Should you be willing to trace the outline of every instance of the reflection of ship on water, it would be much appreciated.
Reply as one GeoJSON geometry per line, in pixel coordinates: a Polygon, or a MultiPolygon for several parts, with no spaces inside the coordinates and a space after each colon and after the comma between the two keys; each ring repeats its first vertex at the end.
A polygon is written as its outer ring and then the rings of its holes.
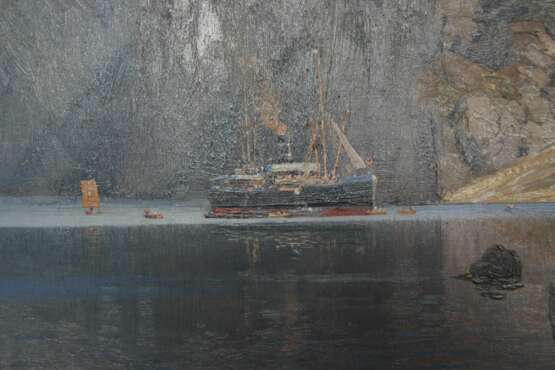
{"type": "MultiPolygon", "coordinates": [[[[241,126],[241,147],[243,166],[235,170],[235,174],[222,176],[213,179],[208,197],[211,205],[210,217],[243,217],[285,215],[296,215],[291,209],[302,209],[307,213],[309,208],[349,207],[352,214],[371,214],[375,201],[375,191],[377,179],[370,169],[371,159],[363,160],[348,140],[345,131],[350,115],[345,113],[339,125],[327,110],[324,85],[321,74],[318,53],[315,53],[317,78],[319,87],[319,109],[317,115],[309,119],[310,139],[304,162],[292,162],[291,135],[288,131],[288,126],[279,120],[280,109],[275,95],[268,94],[264,96],[260,115],[263,122],[284,142],[287,135],[287,159],[281,163],[261,164],[256,160],[256,129],[255,120],[250,117],[247,108],[243,108],[244,119],[241,126]],[[341,174],[342,152],[347,155],[349,166],[347,175],[341,174]]],[[[329,210],[323,215],[334,215],[329,210]]]]}
{"type": "Polygon", "coordinates": [[[259,261],[261,257],[261,251],[260,244],[258,239],[254,238],[252,239],[250,238],[245,241],[246,245],[245,251],[248,261],[248,273],[256,273],[256,266],[259,261]]]}

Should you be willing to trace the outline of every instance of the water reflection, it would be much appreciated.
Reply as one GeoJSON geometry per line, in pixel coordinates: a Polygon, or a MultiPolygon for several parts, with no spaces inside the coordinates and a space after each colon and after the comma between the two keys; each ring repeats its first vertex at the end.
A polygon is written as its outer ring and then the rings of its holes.
{"type": "Polygon", "coordinates": [[[45,230],[18,235],[7,235],[0,248],[0,322],[4,323],[0,339],[0,367],[105,368],[301,369],[314,368],[354,369],[378,368],[404,369],[461,368],[546,368],[555,358],[547,312],[547,292],[545,282],[549,281],[555,255],[547,248],[555,233],[549,222],[449,222],[430,221],[362,225],[314,226],[199,227],[187,229],[164,226],[137,230],[107,229],[70,229],[63,233],[45,230]],[[523,259],[525,288],[510,294],[504,303],[482,299],[470,284],[449,277],[461,273],[494,241],[516,247],[523,259]]]}

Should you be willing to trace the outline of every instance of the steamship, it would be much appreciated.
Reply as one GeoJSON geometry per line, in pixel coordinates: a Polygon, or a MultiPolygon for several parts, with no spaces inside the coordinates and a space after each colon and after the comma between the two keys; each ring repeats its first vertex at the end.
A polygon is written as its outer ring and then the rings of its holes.
{"type": "MultiPolygon", "coordinates": [[[[326,216],[372,214],[375,210],[375,196],[377,180],[371,169],[371,159],[363,160],[350,143],[345,134],[345,128],[350,115],[346,112],[341,121],[341,125],[337,124],[330,113],[326,113],[323,83],[320,74],[319,57],[316,62],[317,77],[319,81],[320,103],[318,115],[309,120],[308,125],[311,131],[311,139],[304,162],[292,162],[291,141],[289,135],[287,160],[282,162],[256,166],[254,159],[254,152],[256,136],[254,127],[247,117],[242,124],[242,138],[244,150],[244,165],[230,174],[212,179],[208,195],[211,208],[206,217],[221,217],[225,218],[309,215],[321,215],[326,216]],[[343,153],[347,155],[349,166],[349,171],[338,171],[343,153]],[[341,176],[339,172],[348,172],[341,176]],[[335,148],[332,154],[331,147],[335,148]]],[[[287,131],[287,125],[280,121],[277,114],[266,115],[266,126],[270,128],[279,136],[284,136],[287,131]]]]}

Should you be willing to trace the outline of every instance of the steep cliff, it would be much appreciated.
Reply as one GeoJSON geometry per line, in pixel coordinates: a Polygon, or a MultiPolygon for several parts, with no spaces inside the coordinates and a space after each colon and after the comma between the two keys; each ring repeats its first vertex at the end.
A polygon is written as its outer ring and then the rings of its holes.
{"type": "Polygon", "coordinates": [[[441,11],[443,15],[442,51],[430,71],[423,79],[424,96],[432,97],[437,102],[441,117],[441,153],[439,157],[440,192],[453,191],[477,177],[492,173],[513,163],[519,158],[537,153],[555,141],[555,40],[553,36],[555,13],[555,1],[468,1],[446,0],[441,2],[441,11]]]}
{"type": "MultiPolygon", "coordinates": [[[[242,78],[241,61],[253,60],[273,91],[278,92],[281,105],[281,120],[291,127],[295,159],[303,159],[308,138],[306,127],[308,116],[317,108],[312,50],[320,49],[330,108],[337,120],[346,109],[352,112],[348,131],[351,142],[363,157],[373,152],[383,200],[419,202],[436,199],[436,161],[432,104],[422,104],[417,97],[417,80],[421,70],[430,63],[438,45],[440,24],[435,1],[337,1],[333,0],[225,1],[217,0],[111,1],[45,0],[39,4],[32,0],[0,0],[0,158],[0,192],[14,194],[76,194],[80,179],[91,176],[97,179],[103,193],[117,196],[172,197],[203,195],[209,178],[238,166],[240,156],[237,128],[242,118],[241,89],[254,91],[257,87],[242,78]]],[[[263,126],[258,133],[258,158],[277,159],[275,136],[263,126]]]]}
{"type": "MultiPolygon", "coordinates": [[[[312,50],[320,50],[330,112],[338,119],[346,109],[352,112],[347,134],[356,150],[364,157],[372,153],[380,182],[378,198],[385,202],[434,202],[441,192],[454,189],[553,142],[553,90],[553,37],[555,6],[554,0],[393,0],[280,0],[276,1],[174,0],[146,1],[0,0],[0,194],[76,194],[82,178],[95,177],[104,195],[146,197],[203,197],[209,178],[230,170],[239,164],[238,125],[244,117],[243,91],[249,92],[248,107],[255,117],[261,115],[254,96],[262,81],[281,103],[279,119],[291,128],[294,159],[303,159],[308,138],[306,122],[317,106],[312,50]],[[256,78],[245,78],[244,63],[252,64],[256,78]]],[[[279,146],[271,130],[262,125],[257,132],[257,158],[278,159],[279,146]]]]}

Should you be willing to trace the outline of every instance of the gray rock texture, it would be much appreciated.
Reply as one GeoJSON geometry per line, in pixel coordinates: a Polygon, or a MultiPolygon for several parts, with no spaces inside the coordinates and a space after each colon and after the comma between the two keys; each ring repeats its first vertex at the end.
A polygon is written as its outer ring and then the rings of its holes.
{"type": "MultiPolygon", "coordinates": [[[[204,196],[209,177],[233,170],[240,162],[238,126],[243,117],[242,91],[248,91],[250,109],[256,114],[266,91],[271,91],[280,102],[280,119],[289,125],[292,134],[294,158],[303,159],[308,138],[307,119],[318,108],[312,50],[320,50],[330,112],[337,120],[346,109],[352,112],[347,134],[362,157],[373,153],[375,168],[380,179],[379,198],[384,202],[429,202],[437,200],[445,172],[461,178],[444,182],[448,186],[460,185],[470,177],[495,167],[478,138],[449,124],[450,106],[441,104],[444,91],[427,96],[430,75],[443,78],[446,73],[436,66],[449,53],[480,67],[495,70],[517,63],[521,55],[512,49],[511,23],[517,20],[536,20],[553,30],[553,0],[516,1],[394,0],[287,0],[265,1],[243,0],[120,0],[0,0],[0,194],[78,194],[79,179],[95,177],[105,195],[125,197],[179,198],[204,196]]],[[[264,125],[258,128],[258,158],[278,158],[276,137],[264,125]]],[[[541,99],[532,94],[530,119],[543,120],[552,107],[552,88],[542,92],[541,99]]],[[[534,63],[546,63],[544,74],[533,77],[552,85],[551,62],[541,53],[534,53],[534,63]]],[[[461,110],[459,117],[481,114],[482,97],[464,96],[466,106],[476,107],[473,111],[461,110]]],[[[513,126],[519,124],[520,108],[515,105],[513,126]]],[[[505,102],[497,99],[493,102],[502,112],[505,102]]]]}
{"type": "Polygon", "coordinates": [[[492,173],[513,163],[520,157],[537,153],[555,143],[555,94],[554,86],[555,66],[555,1],[471,1],[445,0],[440,3],[444,21],[442,31],[442,50],[432,68],[433,72],[423,80],[423,86],[429,96],[433,96],[440,111],[440,120],[439,188],[440,192],[447,193],[467,183],[475,177],[492,173]]]}
{"type": "MultiPolygon", "coordinates": [[[[294,132],[294,156],[303,159],[307,140],[306,121],[316,107],[313,49],[320,49],[325,79],[329,87],[329,107],[336,117],[349,108],[352,112],[349,136],[362,157],[373,151],[385,198],[418,201],[434,200],[436,183],[433,119],[429,108],[417,101],[415,81],[421,68],[431,61],[438,46],[440,24],[435,1],[267,1],[123,1],[47,0],[43,2],[2,0],[0,19],[0,133],[1,137],[0,192],[15,194],[76,194],[80,178],[95,176],[105,194],[116,196],[177,197],[204,193],[208,178],[237,167],[240,156],[237,128],[242,117],[240,98],[243,84],[253,91],[259,88],[241,73],[241,63],[251,61],[281,98],[281,118],[294,132]]],[[[259,129],[260,157],[273,158],[274,137],[263,127],[259,129]]]]}
{"type": "Polygon", "coordinates": [[[494,245],[486,250],[480,259],[470,266],[470,273],[474,281],[486,281],[500,279],[514,279],[520,281],[522,274],[522,264],[517,252],[506,248],[501,245],[494,245]]]}

